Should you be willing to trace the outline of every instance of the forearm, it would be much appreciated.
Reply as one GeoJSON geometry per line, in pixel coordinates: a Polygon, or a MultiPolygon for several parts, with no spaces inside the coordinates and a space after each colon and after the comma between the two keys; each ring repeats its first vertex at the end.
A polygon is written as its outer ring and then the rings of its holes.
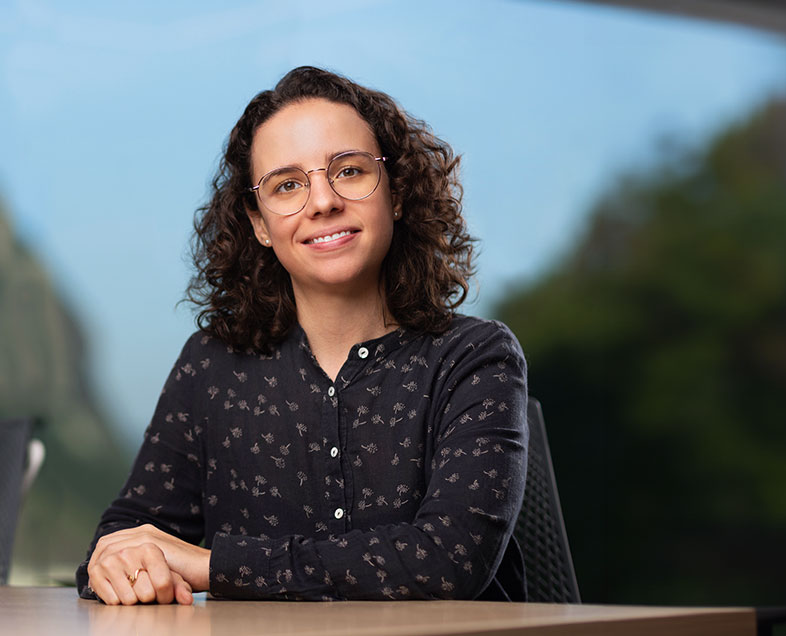
{"type": "Polygon", "coordinates": [[[482,537],[488,544],[480,551],[472,539],[470,546],[454,532],[432,534],[408,523],[367,532],[353,531],[334,540],[317,541],[296,536],[267,540],[231,535],[220,535],[215,538],[212,551],[210,591],[213,595],[235,598],[326,600],[386,600],[399,599],[474,598],[485,588],[496,569],[495,556],[501,551],[499,546],[509,535],[503,531],[482,537]]]}
{"type": "Polygon", "coordinates": [[[495,573],[519,509],[523,487],[524,450],[518,442],[512,439],[490,445],[508,452],[473,455],[473,448],[468,446],[464,465],[447,463],[436,471],[427,495],[414,520],[365,530],[354,530],[330,539],[317,540],[294,535],[273,539],[260,539],[247,536],[216,534],[212,543],[210,590],[214,595],[235,598],[276,598],[317,600],[334,599],[382,600],[389,599],[474,598],[484,590],[495,573]],[[477,458],[490,459],[497,468],[483,471],[490,461],[479,462],[477,458]],[[457,470],[463,479],[454,479],[457,470]]]}

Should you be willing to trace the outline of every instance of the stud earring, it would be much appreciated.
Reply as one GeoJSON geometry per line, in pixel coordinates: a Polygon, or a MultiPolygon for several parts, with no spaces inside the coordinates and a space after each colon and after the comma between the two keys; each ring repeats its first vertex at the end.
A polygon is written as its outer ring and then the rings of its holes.
{"type": "Polygon", "coordinates": [[[269,246],[270,245],[270,241],[269,239],[265,239],[265,245],[269,246]]]}

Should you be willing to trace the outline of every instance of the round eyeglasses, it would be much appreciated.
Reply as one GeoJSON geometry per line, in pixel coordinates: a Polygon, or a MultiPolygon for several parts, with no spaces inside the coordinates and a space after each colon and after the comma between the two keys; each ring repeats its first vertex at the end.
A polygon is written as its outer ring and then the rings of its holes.
{"type": "Polygon", "coordinates": [[[373,194],[377,188],[381,179],[381,162],[387,161],[387,157],[375,157],[370,153],[359,151],[350,151],[339,154],[332,158],[327,167],[307,171],[291,166],[277,168],[265,174],[256,185],[247,189],[256,192],[262,205],[272,213],[283,216],[295,215],[305,207],[309,197],[311,184],[309,174],[325,170],[328,183],[334,192],[342,198],[353,201],[365,199],[373,194]]]}

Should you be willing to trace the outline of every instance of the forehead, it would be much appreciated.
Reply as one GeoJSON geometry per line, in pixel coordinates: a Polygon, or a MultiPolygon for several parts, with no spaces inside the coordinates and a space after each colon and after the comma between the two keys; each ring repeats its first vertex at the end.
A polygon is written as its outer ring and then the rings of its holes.
{"type": "Polygon", "coordinates": [[[321,99],[310,99],[287,105],[260,126],[254,134],[251,151],[253,171],[257,176],[282,165],[295,165],[308,168],[321,167],[335,154],[348,150],[362,150],[376,154],[380,152],[378,143],[369,125],[353,107],[321,99]]]}

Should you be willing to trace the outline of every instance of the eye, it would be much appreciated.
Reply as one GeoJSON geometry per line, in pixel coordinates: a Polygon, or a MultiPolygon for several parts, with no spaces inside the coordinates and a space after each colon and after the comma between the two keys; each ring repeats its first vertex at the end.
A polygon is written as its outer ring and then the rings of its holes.
{"type": "Polygon", "coordinates": [[[288,194],[294,192],[303,187],[303,184],[295,180],[291,179],[287,179],[276,186],[272,191],[276,194],[288,194]]]}
{"type": "Polygon", "coordinates": [[[361,168],[354,166],[343,166],[338,172],[333,179],[349,178],[358,176],[364,172],[361,168]]]}
{"type": "Polygon", "coordinates": [[[289,168],[285,168],[274,172],[267,176],[263,181],[261,185],[261,191],[264,197],[277,198],[293,196],[303,191],[307,186],[307,179],[306,175],[297,169],[289,168]]]}

